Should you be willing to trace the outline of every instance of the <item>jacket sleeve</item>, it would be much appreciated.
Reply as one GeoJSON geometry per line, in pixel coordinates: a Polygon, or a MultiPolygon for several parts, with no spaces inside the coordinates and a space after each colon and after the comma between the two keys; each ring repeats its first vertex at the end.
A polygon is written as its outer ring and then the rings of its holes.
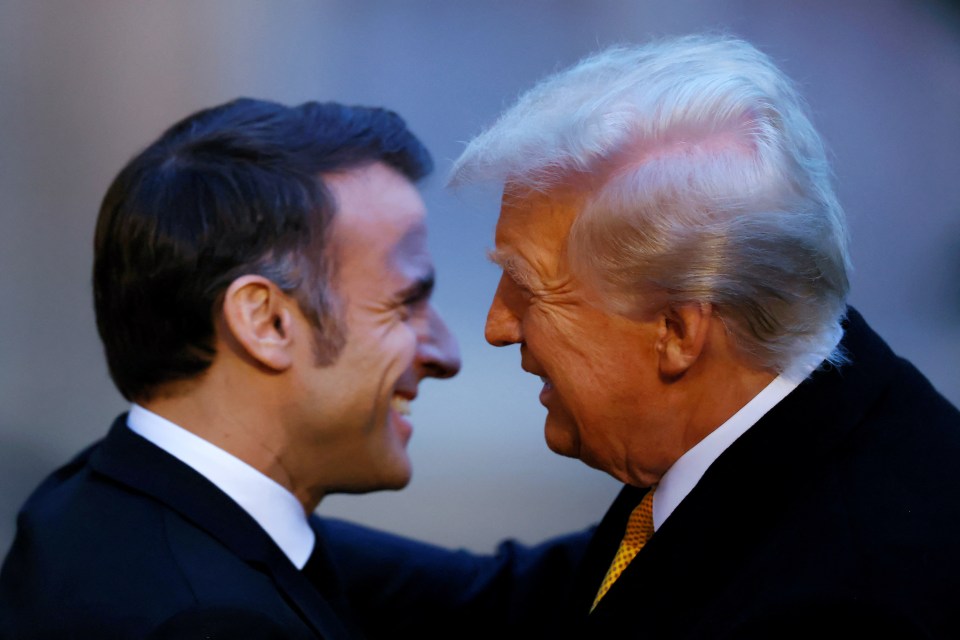
{"type": "Polygon", "coordinates": [[[563,622],[563,606],[567,601],[576,571],[594,528],[528,546],[512,541],[502,542],[493,554],[479,554],[432,545],[335,519],[324,519],[322,532],[333,557],[348,597],[369,638],[397,637],[400,630],[421,638],[448,637],[452,629],[469,630],[472,635],[513,633],[536,629],[538,634],[563,622]]]}

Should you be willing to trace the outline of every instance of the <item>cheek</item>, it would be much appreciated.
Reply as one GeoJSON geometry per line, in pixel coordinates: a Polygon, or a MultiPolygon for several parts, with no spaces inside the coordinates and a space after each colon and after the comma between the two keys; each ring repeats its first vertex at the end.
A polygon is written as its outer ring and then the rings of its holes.
{"type": "Polygon", "coordinates": [[[417,333],[404,322],[397,321],[392,323],[383,331],[373,347],[375,355],[384,366],[398,375],[410,367],[415,359],[417,344],[417,333]]]}
{"type": "Polygon", "coordinates": [[[559,385],[571,385],[579,387],[587,386],[592,387],[597,385],[598,379],[603,377],[609,369],[608,356],[601,349],[597,348],[597,336],[581,331],[578,327],[565,324],[554,325],[550,324],[533,333],[533,337],[527,343],[536,344],[537,355],[551,377],[559,385]]]}
{"type": "Polygon", "coordinates": [[[402,322],[393,320],[384,320],[379,322],[362,325],[353,325],[349,327],[346,347],[339,361],[345,369],[344,374],[348,377],[365,379],[368,384],[375,380],[387,385],[392,385],[396,378],[411,365],[416,352],[416,334],[402,322]]]}
{"type": "Polygon", "coordinates": [[[560,399],[569,411],[577,420],[594,424],[620,420],[620,416],[635,409],[649,385],[644,380],[643,363],[622,344],[611,341],[609,346],[599,342],[598,337],[583,333],[559,331],[555,336],[544,335],[546,347],[540,350],[544,354],[542,362],[560,393],[560,399]]]}
{"type": "Polygon", "coordinates": [[[570,359],[578,352],[589,345],[590,336],[586,334],[576,320],[575,316],[553,306],[543,303],[531,305],[524,319],[523,329],[525,341],[532,346],[537,346],[543,358],[547,358],[549,354],[563,354],[563,359],[570,359]]]}

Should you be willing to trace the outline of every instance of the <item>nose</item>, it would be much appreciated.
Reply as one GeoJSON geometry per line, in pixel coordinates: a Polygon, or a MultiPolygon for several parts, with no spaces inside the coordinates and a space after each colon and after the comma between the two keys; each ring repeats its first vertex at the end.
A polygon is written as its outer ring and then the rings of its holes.
{"type": "Polygon", "coordinates": [[[511,292],[511,288],[516,286],[507,275],[502,274],[489,310],[485,325],[485,338],[489,344],[500,347],[523,342],[520,320],[507,303],[507,299],[511,292]]]}
{"type": "Polygon", "coordinates": [[[431,306],[428,311],[427,326],[427,333],[418,341],[417,364],[421,377],[450,378],[454,376],[459,372],[461,365],[460,353],[457,341],[437,311],[431,306]]]}

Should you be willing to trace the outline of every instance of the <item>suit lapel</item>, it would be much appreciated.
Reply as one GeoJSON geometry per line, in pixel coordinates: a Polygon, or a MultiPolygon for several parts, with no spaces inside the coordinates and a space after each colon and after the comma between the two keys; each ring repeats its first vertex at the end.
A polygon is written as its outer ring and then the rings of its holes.
{"type": "Polygon", "coordinates": [[[325,638],[350,638],[339,616],[321,596],[318,590],[294,566],[250,515],[219,489],[196,471],[127,428],[125,413],[116,420],[109,433],[91,457],[90,464],[94,470],[162,503],[214,538],[252,567],[270,576],[280,592],[318,634],[325,638]]]}

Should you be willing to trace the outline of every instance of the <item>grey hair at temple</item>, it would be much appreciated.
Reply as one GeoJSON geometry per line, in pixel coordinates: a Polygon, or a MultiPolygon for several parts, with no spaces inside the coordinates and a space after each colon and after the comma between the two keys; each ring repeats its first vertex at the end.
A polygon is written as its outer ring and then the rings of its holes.
{"type": "Polygon", "coordinates": [[[489,128],[471,141],[452,169],[451,184],[502,181],[508,193],[528,190],[581,189],[585,204],[568,236],[568,256],[577,275],[599,291],[609,310],[628,316],[641,315],[665,305],[692,302],[711,303],[744,355],[760,366],[789,375],[803,375],[825,360],[839,365],[844,359],[838,348],[849,289],[846,219],[834,193],[832,175],[823,145],[792,82],[765,55],[748,43],[728,36],[696,35],[607,49],[547,78],[528,91],[489,128]]]}

